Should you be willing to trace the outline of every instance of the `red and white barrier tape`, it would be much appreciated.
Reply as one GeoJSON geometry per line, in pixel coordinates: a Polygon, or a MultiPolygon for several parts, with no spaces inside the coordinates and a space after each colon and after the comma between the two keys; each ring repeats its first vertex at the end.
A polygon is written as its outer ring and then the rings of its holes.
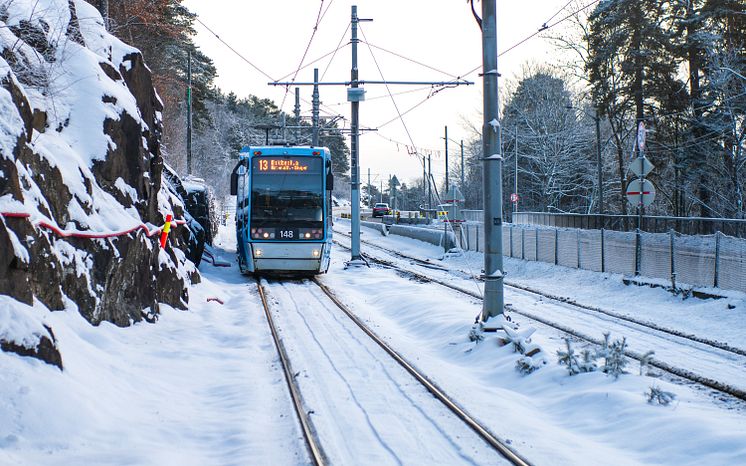
{"type": "MultiPolygon", "coordinates": [[[[73,238],[98,239],[103,239],[122,236],[132,233],[138,230],[144,230],[147,237],[151,237],[162,232],[165,225],[152,230],[142,223],[126,230],[121,231],[96,233],[90,232],[83,232],[75,230],[63,230],[56,225],[44,219],[32,221],[32,224],[36,227],[40,227],[48,229],[52,231],[57,235],[64,238],[72,237],[73,238]]],[[[29,218],[32,216],[28,213],[22,212],[0,212],[0,216],[10,218],[29,218]]],[[[177,220],[171,222],[171,224],[180,225],[186,224],[186,220],[177,220]]]]}

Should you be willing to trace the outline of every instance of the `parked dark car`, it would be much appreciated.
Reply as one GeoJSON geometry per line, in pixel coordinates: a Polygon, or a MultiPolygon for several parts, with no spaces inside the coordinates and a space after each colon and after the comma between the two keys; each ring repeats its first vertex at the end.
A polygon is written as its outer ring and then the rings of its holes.
{"type": "Polygon", "coordinates": [[[382,216],[387,215],[391,214],[391,210],[388,204],[386,203],[376,203],[372,210],[372,217],[384,217],[382,216]]]}

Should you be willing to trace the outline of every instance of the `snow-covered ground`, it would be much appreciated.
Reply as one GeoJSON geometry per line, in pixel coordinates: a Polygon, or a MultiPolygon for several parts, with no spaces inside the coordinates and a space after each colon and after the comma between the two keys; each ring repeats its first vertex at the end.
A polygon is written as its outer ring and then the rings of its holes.
{"type": "Polygon", "coordinates": [[[179,465],[302,464],[307,461],[301,433],[295,422],[292,406],[254,286],[234,268],[213,268],[204,268],[203,283],[192,288],[189,312],[161,306],[162,313],[157,324],[139,323],[127,329],[104,323],[94,328],[74,310],[50,313],[40,307],[29,309],[14,301],[0,295],[0,311],[32,312],[54,329],[63,358],[64,372],[33,359],[0,352],[0,465],[179,465]],[[206,300],[218,296],[225,304],[206,300]]]}
{"type": "MultiPolygon", "coordinates": [[[[94,329],[73,310],[51,313],[42,308],[26,309],[14,301],[0,296],[0,310],[31,312],[55,329],[65,367],[63,372],[32,359],[0,352],[0,464],[28,465],[47,464],[305,464],[308,460],[253,282],[239,274],[236,267],[218,268],[202,265],[203,283],[192,288],[189,312],[164,308],[158,324],[139,324],[123,329],[105,323],[94,329]],[[218,296],[225,304],[206,300],[218,296]]],[[[708,392],[637,374],[637,364],[616,380],[599,372],[568,376],[553,352],[561,343],[559,336],[540,329],[533,340],[544,348],[547,364],[528,376],[514,370],[518,355],[509,347],[498,347],[494,335],[475,345],[467,336],[481,303],[435,284],[421,283],[384,268],[344,270],[349,253],[339,247],[333,252],[330,272],[321,279],[367,323],[492,430],[535,464],[746,464],[746,415],[739,403],[715,403],[708,392]],[[668,407],[648,403],[644,393],[653,385],[678,395],[668,407]]],[[[619,286],[616,277],[508,261],[509,278],[584,302],[616,308],[620,303],[630,304],[630,311],[693,332],[744,347],[744,301],[736,297],[726,301],[681,300],[663,291],[619,286]],[[729,301],[736,309],[723,309],[729,301]]],[[[278,322],[286,339],[296,334],[325,348],[341,347],[350,335],[325,325],[317,332],[314,321],[306,327],[299,314],[278,322]]],[[[364,238],[393,243],[401,250],[432,257],[440,256],[438,249],[410,239],[377,236],[367,231],[364,238]]],[[[371,400],[384,393],[379,372],[369,372],[359,397],[371,400]]],[[[354,464],[412,464],[412,458],[370,457],[356,455],[354,464]]],[[[217,241],[228,259],[235,244],[230,225],[222,230],[217,241]]],[[[328,444],[348,449],[345,431],[328,428],[328,444]]],[[[295,359],[294,371],[320,371],[315,357],[295,359]]],[[[404,423],[391,423],[387,438],[412,438],[404,423]]],[[[448,258],[447,264],[466,269],[465,258],[448,258]]],[[[424,434],[418,449],[427,453],[432,439],[424,434]]],[[[316,417],[327,416],[325,404],[312,405],[316,417]]],[[[397,417],[396,408],[380,402],[380,408],[397,417]]],[[[468,257],[477,273],[480,265],[477,257],[468,257]]],[[[449,464],[436,458],[430,464],[449,464]]],[[[346,430],[357,426],[347,421],[346,430]]]]}
{"type": "MultiPolygon", "coordinates": [[[[735,291],[719,290],[728,298],[720,299],[695,299],[676,296],[662,289],[624,285],[620,274],[601,273],[558,266],[542,262],[528,261],[504,257],[506,281],[528,286],[556,296],[569,298],[581,303],[614,310],[641,320],[653,322],[661,326],[723,342],[741,348],[746,348],[746,294],[735,291]]],[[[394,235],[386,237],[374,229],[362,228],[362,239],[395,250],[412,253],[448,267],[478,276],[483,268],[483,254],[469,250],[459,257],[449,257],[442,261],[438,261],[444,256],[442,247],[394,235]]],[[[339,231],[348,231],[349,220],[337,219],[339,231]]]]}

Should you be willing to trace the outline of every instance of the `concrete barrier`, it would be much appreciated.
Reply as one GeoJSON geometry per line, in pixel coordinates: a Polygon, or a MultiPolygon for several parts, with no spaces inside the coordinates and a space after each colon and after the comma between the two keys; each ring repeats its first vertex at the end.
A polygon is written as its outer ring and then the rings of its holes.
{"type": "Polygon", "coordinates": [[[388,234],[386,227],[383,223],[375,222],[361,221],[361,226],[369,228],[374,229],[381,232],[383,236],[388,234]]]}
{"type": "MultiPolygon", "coordinates": [[[[398,225],[392,225],[389,229],[389,234],[393,234],[407,237],[415,239],[442,247],[443,247],[443,243],[444,231],[441,229],[435,229],[398,225]]],[[[446,250],[453,248],[456,244],[456,238],[452,231],[448,231],[446,250]]]]}

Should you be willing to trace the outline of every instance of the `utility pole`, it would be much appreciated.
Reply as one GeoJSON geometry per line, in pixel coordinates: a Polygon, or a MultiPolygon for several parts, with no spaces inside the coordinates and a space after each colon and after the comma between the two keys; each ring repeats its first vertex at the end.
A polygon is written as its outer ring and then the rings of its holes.
{"type": "Polygon", "coordinates": [[[519,203],[518,194],[518,127],[516,126],[515,130],[514,153],[515,162],[514,173],[514,191],[515,195],[514,206],[513,211],[514,213],[518,211],[518,201],[519,203]]]}
{"type": "Polygon", "coordinates": [[[317,147],[319,146],[319,111],[320,103],[319,98],[318,75],[318,68],[314,68],[314,82],[312,98],[312,146],[317,147]]]}
{"type": "Polygon", "coordinates": [[[353,266],[364,264],[360,255],[360,211],[359,176],[359,104],[363,97],[363,93],[359,89],[358,50],[358,24],[357,5],[351,5],[351,38],[352,56],[351,77],[350,88],[348,88],[348,99],[351,103],[351,171],[352,223],[351,259],[349,265],[353,266]]]}
{"type": "Polygon", "coordinates": [[[389,175],[389,201],[392,212],[395,210],[395,204],[394,187],[392,181],[392,177],[393,176],[389,175]]]}
{"type": "Polygon", "coordinates": [[[428,210],[432,210],[432,189],[431,182],[432,178],[431,165],[431,156],[432,155],[428,154],[428,177],[427,181],[428,189],[428,210]]]}
{"type": "MultiPolygon", "coordinates": [[[[428,194],[427,188],[428,184],[427,179],[426,160],[423,154],[422,158],[423,172],[423,205],[427,200],[427,192],[428,194]]],[[[425,217],[429,218],[429,212],[425,217]]]]}
{"type": "Polygon", "coordinates": [[[461,187],[462,195],[466,192],[465,189],[465,175],[464,154],[464,149],[463,140],[460,141],[461,157],[461,187]]]}
{"type": "Polygon", "coordinates": [[[300,129],[301,117],[300,94],[300,88],[296,86],[295,91],[295,102],[294,109],[295,123],[296,129],[295,133],[296,145],[300,139],[301,130],[300,129]]]}
{"type": "Polygon", "coordinates": [[[352,5],[351,22],[351,41],[352,57],[351,78],[349,82],[326,82],[320,83],[316,76],[313,83],[283,82],[274,81],[267,84],[275,86],[306,85],[342,85],[347,86],[347,99],[351,104],[350,141],[352,222],[351,260],[346,265],[351,266],[366,264],[360,255],[360,178],[359,155],[359,103],[364,100],[364,90],[360,86],[365,84],[406,85],[416,85],[421,86],[425,84],[436,86],[470,85],[474,83],[460,79],[454,81],[428,82],[416,81],[372,81],[359,79],[358,60],[358,28],[359,22],[373,20],[357,18],[357,5],[352,5]]]}
{"type": "Polygon", "coordinates": [[[187,175],[192,175],[192,77],[191,54],[191,50],[188,53],[188,76],[187,99],[187,175]]]}
{"type": "Polygon", "coordinates": [[[483,169],[485,242],[484,265],[485,283],[482,313],[482,322],[486,322],[491,318],[504,313],[502,237],[502,162],[499,111],[496,15],[496,0],[482,0],[483,87],[483,169]]]}
{"type": "Polygon", "coordinates": [[[445,139],[445,196],[448,197],[449,185],[449,178],[448,155],[448,129],[445,125],[444,141],[445,139]]]}
{"type": "Polygon", "coordinates": [[[370,168],[368,168],[368,206],[372,208],[372,202],[373,198],[372,196],[371,177],[370,168]]]}

